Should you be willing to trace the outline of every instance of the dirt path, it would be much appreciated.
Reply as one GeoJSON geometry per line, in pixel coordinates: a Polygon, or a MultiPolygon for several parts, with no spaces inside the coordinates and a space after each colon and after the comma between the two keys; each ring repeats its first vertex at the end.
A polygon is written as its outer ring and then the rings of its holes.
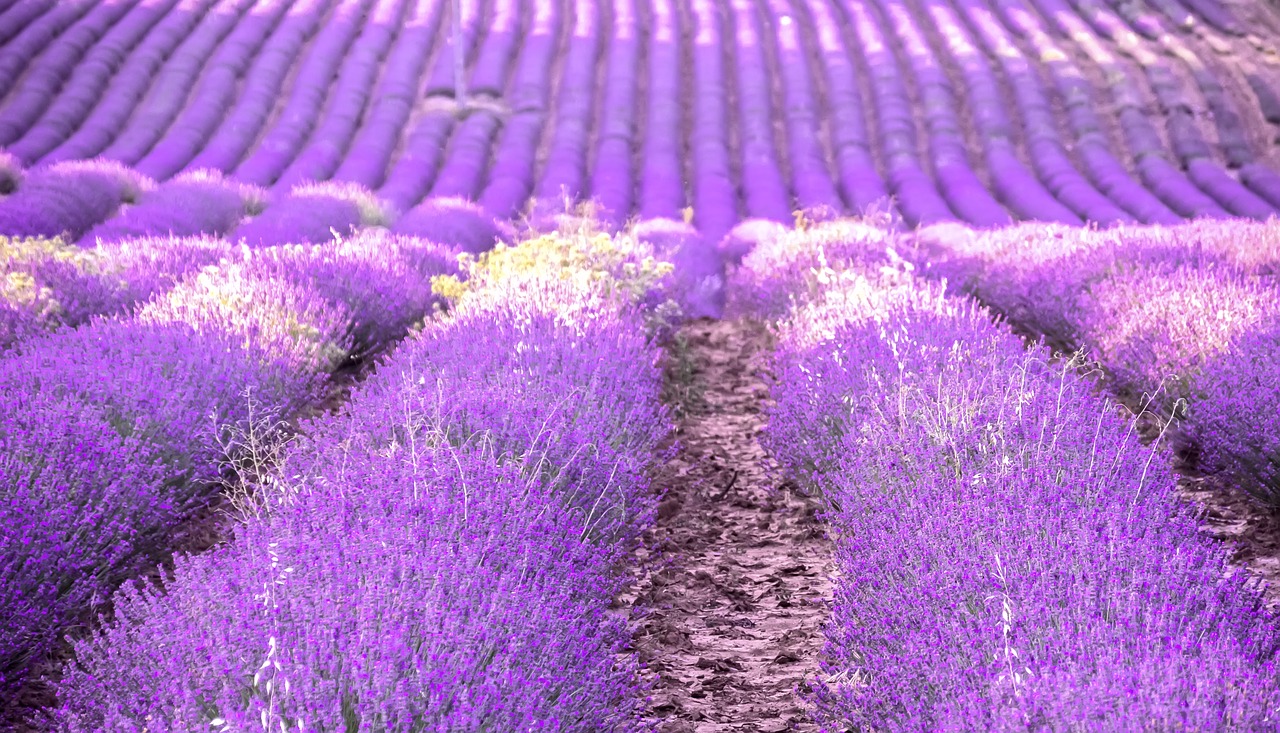
{"type": "Polygon", "coordinates": [[[643,567],[623,602],[637,605],[634,645],[656,680],[650,713],[663,733],[816,731],[808,718],[800,692],[815,674],[822,642],[821,625],[828,616],[832,549],[817,516],[818,501],[799,496],[778,475],[758,442],[768,391],[761,374],[771,350],[771,337],[762,324],[743,321],[698,321],[681,330],[688,347],[675,370],[684,386],[676,437],[681,447],[657,478],[668,493],[640,552],[643,567]]]}

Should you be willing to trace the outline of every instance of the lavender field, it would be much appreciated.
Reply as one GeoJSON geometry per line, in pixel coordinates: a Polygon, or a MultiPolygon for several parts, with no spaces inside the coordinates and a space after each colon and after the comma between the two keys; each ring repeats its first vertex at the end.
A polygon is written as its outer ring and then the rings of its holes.
{"type": "Polygon", "coordinates": [[[1280,5],[1266,0],[0,0],[0,731],[317,732],[1276,731],[1280,718],[1280,5]]]}

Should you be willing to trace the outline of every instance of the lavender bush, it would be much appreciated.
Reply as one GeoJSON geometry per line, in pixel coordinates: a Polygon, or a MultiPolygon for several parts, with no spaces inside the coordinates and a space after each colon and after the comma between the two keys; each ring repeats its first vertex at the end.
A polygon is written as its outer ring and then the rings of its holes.
{"type": "Polygon", "coordinates": [[[277,199],[258,216],[245,222],[229,235],[232,239],[242,241],[252,247],[263,247],[289,243],[321,243],[348,236],[358,227],[385,225],[389,216],[380,200],[359,184],[326,182],[300,185],[293,188],[288,195],[277,199]]]}
{"type": "Polygon", "coordinates": [[[1280,316],[1275,280],[1275,224],[1236,223],[1201,222],[1173,228],[1124,228],[1105,233],[1029,226],[991,234],[921,232],[911,256],[926,265],[925,272],[950,279],[1031,333],[1043,335],[1058,349],[1090,348],[1107,370],[1112,388],[1124,398],[1187,418],[1178,434],[1208,470],[1226,472],[1272,512],[1280,506],[1280,484],[1276,467],[1280,454],[1280,439],[1269,413],[1245,405],[1268,404],[1280,367],[1272,341],[1280,316]]]}
{"type": "Polygon", "coordinates": [[[200,170],[181,175],[144,194],[138,201],[120,214],[94,227],[82,238],[81,243],[88,247],[99,240],[108,242],[140,237],[169,235],[179,237],[195,235],[222,235],[232,231],[245,217],[259,215],[267,204],[266,191],[230,180],[213,170],[200,170]]]}
{"type": "Polygon", "coordinates": [[[761,239],[731,274],[727,289],[728,311],[732,314],[771,318],[782,317],[797,298],[808,297],[825,287],[825,270],[830,267],[845,268],[889,262],[896,240],[881,218],[820,223],[812,228],[780,233],[777,237],[761,239]]]}
{"type": "Polygon", "coordinates": [[[37,333],[61,326],[78,326],[93,316],[116,314],[167,290],[188,273],[230,256],[232,250],[224,241],[199,238],[151,238],[103,244],[88,249],[66,243],[59,239],[0,239],[0,291],[0,351],[37,333]]]}
{"type": "Polygon", "coordinates": [[[619,583],[610,566],[653,508],[643,474],[664,429],[656,353],[644,336],[644,319],[629,304],[630,286],[610,282],[602,270],[559,271],[555,260],[528,267],[500,256],[512,268],[486,268],[470,285],[451,319],[428,326],[359,389],[345,412],[312,423],[229,544],[203,556],[180,558],[165,588],[128,589],[117,596],[117,619],[77,646],[77,660],[59,686],[58,729],[69,731],[156,725],[170,728],[228,730],[260,725],[327,731],[352,729],[639,730],[636,663],[621,652],[629,634],[604,613],[619,583]]]}
{"type": "Polygon", "coordinates": [[[63,163],[27,173],[20,188],[16,192],[0,201],[0,234],[21,237],[53,237],[64,235],[73,240],[77,239],[93,226],[114,214],[122,203],[133,203],[151,183],[126,167],[107,161],[94,160],[63,163]]]}
{"type": "Polygon", "coordinates": [[[1163,442],[1150,449],[1137,440],[1131,418],[1121,417],[1069,363],[1052,362],[1042,349],[1025,350],[1022,342],[981,308],[903,276],[828,273],[829,287],[792,316],[781,335],[768,446],[793,476],[824,495],[837,539],[838,580],[823,672],[815,694],[819,721],[827,731],[870,725],[879,730],[1253,730],[1274,728],[1280,697],[1274,660],[1280,638],[1243,570],[1228,565],[1224,548],[1198,533],[1195,519],[1173,496],[1175,481],[1163,442]]]}
{"type": "Polygon", "coordinates": [[[639,222],[632,228],[632,236],[651,247],[657,257],[670,262],[673,266],[669,288],[673,299],[679,303],[688,318],[719,318],[723,313],[725,302],[725,267],[718,251],[692,226],[683,222],[666,219],[647,219],[639,222]]]}
{"type": "Polygon", "coordinates": [[[456,247],[465,252],[477,254],[491,249],[496,242],[508,237],[496,220],[477,205],[460,198],[430,198],[405,213],[391,225],[390,229],[394,234],[424,238],[442,245],[456,247]]]}
{"type": "Polygon", "coordinates": [[[64,630],[101,603],[121,580],[164,555],[184,517],[206,505],[218,489],[230,445],[253,428],[274,427],[320,397],[325,374],[349,354],[352,333],[371,339],[391,337],[390,326],[357,320],[386,317],[403,328],[426,315],[434,298],[426,288],[431,277],[457,268],[448,255],[430,243],[387,237],[320,248],[297,247],[255,252],[195,274],[127,319],[99,319],[81,328],[30,341],[0,362],[0,393],[19,412],[4,435],[7,462],[0,467],[0,492],[5,498],[3,538],[32,538],[4,555],[0,616],[7,621],[0,639],[0,668],[5,686],[22,681],[64,630]],[[64,441],[75,441],[73,450],[46,454],[64,441]],[[99,565],[86,564],[97,548],[106,548],[99,565]],[[40,407],[22,413],[22,399],[40,407]],[[68,487],[83,485],[69,498],[68,487]]]}

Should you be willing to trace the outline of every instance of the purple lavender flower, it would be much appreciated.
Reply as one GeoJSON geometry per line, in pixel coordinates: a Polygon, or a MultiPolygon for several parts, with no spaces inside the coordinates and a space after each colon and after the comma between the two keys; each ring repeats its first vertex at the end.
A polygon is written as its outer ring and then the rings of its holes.
{"type": "Polygon", "coordinates": [[[419,237],[447,246],[456,247],[462,251],[477,254],[490,250],[497,241],[507,238],[507,234],[496,221],[477,205],[461,198],[430,198],[402,215],[390,228],[394,234],[419,237]]]}

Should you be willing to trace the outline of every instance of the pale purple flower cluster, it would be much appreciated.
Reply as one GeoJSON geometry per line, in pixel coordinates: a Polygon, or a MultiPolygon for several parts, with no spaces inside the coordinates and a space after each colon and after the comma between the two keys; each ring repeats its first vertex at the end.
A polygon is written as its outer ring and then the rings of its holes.
{"type": "Polygon", "coordinates": [[[747,219],[732,227],[718,243],[717,248],[726,265],[731,267],[741,265],[744,259],[758,247],[770,246],[786,235],[790,230],[782,223],[766,219],[747,219]]]}
{"type": "Polygon", "coordinates": [[[78,326],[93,316],[119,313],[168,289],[189,272],[215,263],[232,253],[230,246],[221,240],[198,238],[152,238],[106,243],[87,249],[55,239],[0,239],[0,277],[4,278],[0,287],[0,351],[36,333],[60,326],[78,326]]]}
{"type": "Polygon", "coordinates": [[[0,235],[50,237],[65,235],[72,240],[78,239],[93,226],[115,214],[121,204],[134,202],[151,183],[131,170],[114,162],[94,160],[62,163],[26,173],[20,187],[12,194],[0,200],[0,235]]]}
{"type": "Polygon", "coordinates": [[[947,278],[1010,319],[1013,324],[1063,350],[1087,349],[1107,370],[1111,389],[1131,401],[1186,418],[1177,433],[1211,471],[1226,471],[1270,510],[1280,506],[1280,434],[1269,406],[1280,402],[1280,352],[1274,346],[1280,322],[1280,292],[1275,281],[1279,224],[1205,221],[1172,228],[1122,228],[1102,232],[1029,224],[998,232],[924,230],[916,236],[913,256],[931,276],[947,278]],[[1173,409],[1185,398],[1185,409],[1173,409]]]}
{"type": "Polygon", "coordinates": [[[77,661],[58,686],[60,731],[127,729],[221,730],[260,726],[297,730],[639,730],[640,687],[624,624],[605,613],[620,584],[612,565],[654,508],[644,473],[666,428],[659,402],[660,372],[640,316],[602,295],[544,275],[489,285],[464,299],[452,318],[433,324],[401,347],[355,395],[342,414],[316,419],[288,455],[276,481],[259,488],[262,511],[251,515],[229,543],[201,556],[179,558],[165,589],[128,589],[116,597],[116,619],[77,646],[77,661]]]}
{"type": "Polygon", "coordinates": [[[825,268],[847,268],[862,264],[888,263],[896,239],[880,220],[868,219],[822,223],[806,231],[769,230],[747,229],[747,221],[728,236],[721,248],[742,247],[738,242],[750,236],[756,240],[737,268],[731,272],[728,285],[728,309],[732,314],[771,318],[782,316],[797,297],[803,298],[824,287],[822,274],[825,268]]]}
{"type": "Polygon", "coordinates": [[[456,271],[456,262],[431,243],[385,237],[376,241],[258,251],[195,274],[127,319],[104,319],[28,342],[0,361],[0,408],[8,422],[1,427],[0,494],[4,496],[0,582],[0,683],[7,687],[21,681],[69,626],[81,622],[125,579],[164,557],[183,518],[202,507],[218,488],[229,440],[254,426],[273,425],[319,400],[328,372],[351,354],[353,332],[368,340],[393,337],[389,326],[365,324],[358,319],[386,317],[403,328],[428,314],[434,298],[423,284],[433,275],[456,271]]]}
{"type": "Polygon", "coordinates": [[[801,485],[822,493],[836,538],[838,575],[823,672],[814,697],[824,731],[866,726],[879,730],[1273,730],[1280,722],[1276,659],[1280,636],[1244,570],[1228,565],[1225,548],[1199,533],[1196,520],[1175,497],[1172,457],[1163,445],[1144,447],[1131,424],[1070,364],[1052,361],[1044,348],[1026,350],[1021,340],[971,301],[952,298],[905,275],[844,275],[791,318],[781,334],[767,446],[801,485]]]}

